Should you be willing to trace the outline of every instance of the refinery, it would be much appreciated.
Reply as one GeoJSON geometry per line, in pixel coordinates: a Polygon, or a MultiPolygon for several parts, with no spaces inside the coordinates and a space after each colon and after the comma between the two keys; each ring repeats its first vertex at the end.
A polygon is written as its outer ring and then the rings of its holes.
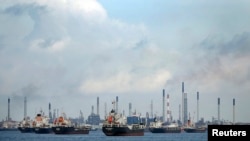
{"type": "MultiPolygon", "coordinates": [[[[164,123],[164,122],[169,123],[173,123],[171,122],[177,123],[179,127],[183,127],[187,126],[191,122],[196,126],[219,125],[223,125],[228,124],[232,125],[237,124],[250,124],[248,123],[243,123],[235,122],[235,98],[232,99],[233,111],[233,121],[225,121],[221,119],[220,112],[220,97],[218,97],[217,102],[218,107],[217,111],[218,113],[217,118],[213,118],[212,121],[205,121],[203,117],[200,117],[199,100],[199,93],[197,90],[197,95],[196,112],[197,120],[196,122],[191,119],[190,114],[188,110],[188,101],[187,94],[184,88],[184,82],[182,82],[181,104],[179,106],[179,119],[173,119],[172,112],[170,109],[170,98],[169,94],[165,95],[165,89],[162,90],[162,114],[156,116],[153,112],[153,102],[151,101],[150,107],[150,111],[145,113],[146,116],[142,116],[141,121],[145,127],[145,131],[149,131],[148,130],[150,123],[154,122],[156,118],[164,123]]],[[[90,125],[91,129],[89,130],[93,131],[101,129],[103,124],[108,117],[108,113],[109,109],[107,109],[107,105],[105,102],[104,111],[104,117],[100,117],[100,108],[99,97],[97,97],[96,106],[96,113],[92,104],[91,108],[91,113],[85,118],[82,111],[80,109],[80,115],[76,118],[70,118],[69,120],[74,124],[80,125],[84,124],[86,125],[90,125]]],[[[32,120],[32,118],[27,115],[27,97],[24,97],[24,118],[17,121],[12,120],[10,113],[10,108],[11,100],[12,99],[8,98],[8,111],[6,119],[2,119],[0,123],[0,131],[8,130],[13,131],[17,130],[19,125],[22,120],[28,120],[26,119],[32,120]]],[[[41,111],[42,115],[47,115],[50,123],[53,123],[59,116],[59,109],[52,109],[51,103],[48,103],[48,114],[46,114],[41,111]]],[[[119,112],[119,98],[117,95],[112,103],[113,105],[113,110],[119,114],[125,116],[125,112],[119,112]]],[[[137,113],[132,111],[132,104],[130,101],[128,104],[129,113],[127,117],[131,117],[137,113]]],[[[127,122],[131,122],[131,118],[127,118],[127,122]]]]}

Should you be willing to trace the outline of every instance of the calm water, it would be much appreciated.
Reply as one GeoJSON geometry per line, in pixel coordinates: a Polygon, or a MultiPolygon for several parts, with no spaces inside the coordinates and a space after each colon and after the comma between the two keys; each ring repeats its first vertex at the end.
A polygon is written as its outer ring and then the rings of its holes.
{"type": "Polygon", "coordinates": [[[25,133],[21,133],[18,131],[0,131],[0,141],[207,141],[207,133],[187,133],[167,134],[162,133],[158,134],[154,134],[150,132],[145,132],[144,136],[128,136],[120,137],[112,136],[112,137],[104,135],[101,130],[99,131],[92,131],[87,135],[66,135],[46,134],[25,133]]]}

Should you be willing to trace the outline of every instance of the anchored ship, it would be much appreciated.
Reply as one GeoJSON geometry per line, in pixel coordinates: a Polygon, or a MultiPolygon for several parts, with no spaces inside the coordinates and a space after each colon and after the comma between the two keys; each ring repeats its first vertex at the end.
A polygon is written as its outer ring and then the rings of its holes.
{"type": "Polygon", "coordinates": [[[32,121],[32,119],[31,121],[29,117],[25,117],[18,125],[18,130],[22,133],[30,133],[35,132],[33,130],[32,121]]]}
{"type": "Polygon", "coordinates": [[[184,127],[183,130],[188,133],[203,133],[207,131],[206,127],[184,127]]]}
{"type": "Polygon", "coordinates": [[[61,117],[56,118],[53,124],[52,129],[55,134],[89,134],[89,132],[91,128],[91,126],[83,125],[79,125],[79,126],[72,124],[70,120],[66,118],[66,117],[65,113],[64,116],[59,116],[61,117]]]}
{"type": "Polygon", "coordinates": [[[140,116],[136,115],[134,115],[131,117],[126,117],[116,113],[115,110],[112,109],[109,115],[104,122],[102,128],[103,133],[107,136],[144,136],[144,134],[145,124],[140,122],[140,116]],[[132,121],[133,122],[128,122],[128,121],[132,121]]]}
{"type": "Polygon", "coordinates": [[[183,130],[187,133],[203,133],[207,131],[207,128],[204,126],[193,126],[195,125],[191,124],[191,122],[189,119],[188,121],[188,125],[184,127],[183,126],[183,130]]]}
{"type": "Polygon", "coordinates": [[[52,126],[51,122],[50,124],[49,121],[50,119],[46,116],[43,114],[37,114],[34,121],[33,120],[33,124],[34,132],[40,134],[46,134],[53,133],[52,126]]]}
{"type": "Polygon", "coordinates": [[[155,117],[154,119],[154,122],[151,122],[149,127],[149,131],[153,133],[181,133],[182,129],[181,131],[181,127],[179,127],[177,123],[173,122],[169,123],[164,123],[159,120],[158,121],[155,117]]]}

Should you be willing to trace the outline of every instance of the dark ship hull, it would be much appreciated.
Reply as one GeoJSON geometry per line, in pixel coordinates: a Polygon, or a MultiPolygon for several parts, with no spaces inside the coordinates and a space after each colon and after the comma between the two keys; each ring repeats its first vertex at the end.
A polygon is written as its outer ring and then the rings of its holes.
{"type": "Polygon", "coordinates": [[[149,131],[153,133],[181,133],[182,129],[181,131],[181,128],[177,127],[172,128],[166,127],[161,127],[159,128],[149,128],[149,131]]]}
{"type": "Polygon", "coordinates": [[[54,133],[52,129],[53,128],[47,127],[48,128],[44,127],[35,127],[34,130],[35,133],[40,134],[47,134],[54,133]]]}
{"type": "Polygon", "coordinates": [[[34,131],[32,130],[35,130],[31,127],[18,127],[18,130],[22,133],[33,133],[34,131]]]}
{"type": "Polygon", "coordinates": [[[89,129],[83,128],[71,127],[57,126],[56,127],[52,127],[52,131],[56,134],[89,134],[89,129]]]}
{"type": "Polygon", "coordinates": [[[143,136],[144,134],[144,129],[142,128],[134,129],[130,129],[126,126],[122,127],[102,127],[102,129],[103,133],[107,136],[143,136]]]}
{"type": "Polygon", "coordinates": [[[207,131],[206,128],[184,128],[183,130],[188,133],[203,133],[207,131]]]}

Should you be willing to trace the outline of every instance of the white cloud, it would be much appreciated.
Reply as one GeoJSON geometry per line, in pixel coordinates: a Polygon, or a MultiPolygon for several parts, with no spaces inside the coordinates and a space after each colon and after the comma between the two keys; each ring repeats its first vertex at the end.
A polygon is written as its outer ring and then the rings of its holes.
{"type": "Polygon", "coordinates": [[[128,92],[133,91],[140,93],[154,91],[160,89],[165,85],[167,80],[170,79],[171,76],[169,72],[165,70],[156,70],[158,71],[149,74],[141,75],[131,72],[119,72],[108,76],[100,77],[93,77],[84,81],[80,87],[80,91],[87,94],[98,93],[124,93],[128,92]]]}
{"type": "Polygon", "coordinates": [[[70,41],[69,37],[64,39],[56,41],[53,41],[49,43],[46,43],[47,41],[43,39],[37,39],[31,42],[30,45],[30,50],[33,51],[41,52],[42,51],[46,51],[52,53],[63,51],[70,41]]]}

